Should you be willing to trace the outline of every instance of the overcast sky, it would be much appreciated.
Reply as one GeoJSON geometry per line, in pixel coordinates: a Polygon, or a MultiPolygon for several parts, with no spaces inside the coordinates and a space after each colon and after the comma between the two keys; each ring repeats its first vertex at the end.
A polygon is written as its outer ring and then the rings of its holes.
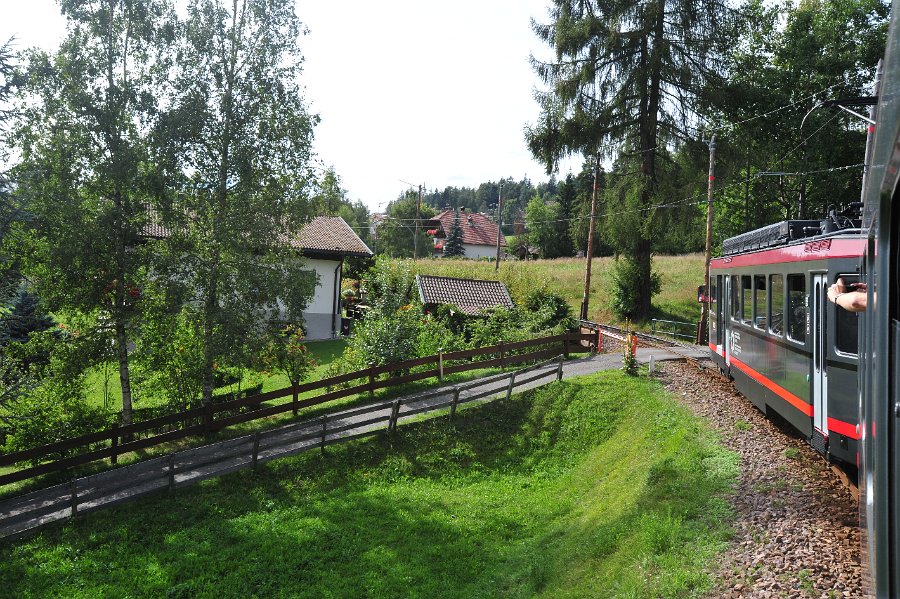
{"type": "MultiPolygon", "coordinates": [[[[314,137],[319,163],[334,166],[350,198],[363,200],[371,210],[378,210],[408,187],[404,182],[439,190],[447,186],[475,186],[484,181],[527,176],[535,183],[548,179],[542,167],[532,159],[523,139],[523,128],[539,116],[532,92],[539,83],[528,62],[530,52],[545,57],[549,52],[530,30],[530,17],[546,22],[547,0],[456,0],[452,2],[428,2],[420,0],[343,0],[297,0],[297,12],[310,32],[299,41],[305,58],[303,81],[311,110],[322,117],[314,137]]],[[[0,41],[16,35],[19,47],[55,48],[66,27],[54,0],[0,0],[0,41]]]]}

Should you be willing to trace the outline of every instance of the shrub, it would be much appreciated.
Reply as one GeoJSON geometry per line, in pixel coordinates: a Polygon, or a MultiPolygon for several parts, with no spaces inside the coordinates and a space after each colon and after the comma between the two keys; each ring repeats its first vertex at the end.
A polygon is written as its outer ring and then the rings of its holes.
{"type": "Polygon", "coordinates": [[[306,379],[315,368],[316,364],[303,342],[304,335],[301,327],[289,325],[283,329],[277,337],[269,342],[265,349],[263,356],[263,364],[269,368],[280,371],[295,385],[306,379]]]}
{"type": "MultiPolygon", "coordinates": [[[[631,318],[638,312],[642,291],[638,283],[640,279],[640,269],[633,259],[626,257],[616,261],[613,269],[612,276],[614,283],[611,295],[611,308],[621,318],[631,318]]],[[[652,297],[661,291],[661,278],[658,272],[651,271],[650,280],[650,288],[646,291],[652,297]]]]}
{"type": "Polygon", "coordinates": [[[541,333],[556,334],[568,331],[574,328],[576,323],[573,310],[562,296],[546,289],[537,289],[527,295],[523,304],[524,314],[528,328],[533,333],[541,333]]]}

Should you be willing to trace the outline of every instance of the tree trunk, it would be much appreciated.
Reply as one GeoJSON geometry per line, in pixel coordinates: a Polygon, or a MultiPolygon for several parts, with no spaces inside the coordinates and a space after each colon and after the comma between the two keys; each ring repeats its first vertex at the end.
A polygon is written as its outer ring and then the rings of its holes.
{"type": "Polygon", "coordinates": [[[125,325],[121,319],[117,318],[115,322],[116,343],[117,355],[119,366],[119,373],[122,396],[122,403],[121,424],[124,426],[132,423],[132,398],[130,384],[130,375],[128,357],[128,342],[125,325]]]}

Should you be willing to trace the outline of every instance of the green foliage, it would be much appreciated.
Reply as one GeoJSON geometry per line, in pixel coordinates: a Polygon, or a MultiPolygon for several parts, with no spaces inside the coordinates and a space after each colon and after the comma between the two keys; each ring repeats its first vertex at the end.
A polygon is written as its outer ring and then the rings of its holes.
{"type": "Polygon", "coordinates": [[[184,305],[175,313],[168,311],[165,303],[159,302],[150,310],[139,339],[136,355],[140,370],[141,389],[150,394],[163,397],[170,403],[184,409],[191,407],[201,394],[204,359],[203,350],[202,319],[197,308],[190,305],[184,305]]]}
{"type": "Polygon", "coordinates": [[[417,249],[419,257],[430,257],[433,252],[433,239],[427,235],[425,227],[419,226],[417,238],[416,233],[416,219],[428,219],[437,213],[426,204],[417,210],[418,195],[416,191],[410,190],[406,195],[388,204],[386,211],[388,218],[378,226],[377,240],[375,251],[386,256],[401,258],[413,257],[413,252],[417,249]]]}
{"type": "Polygon", "coordinates": [[[84,401],[84,373],[97,359],[108,339],[96,336],[96,324],[86,318],[69,320],[70,324],[61,324],[56,328],[32,333],[27,343],[10,345],[0,368],[3,374],[3,381],[0,385],[0,436],[5,437],[7,451],[16,451],[67,439],[106,428],[115,420],[116,412],[92,405],[84,401]],[[15,355],[19,356],[22,361],[16,361],[15,355]]]}
{"type": "Polygon", "coordinates": [[[0,314],[0,349],[8,343],[13,342],[26,343],[30,333],[44,331],[52,326],[53,320],[40,303],[40,299],[34,294],[27,290],[24,286],[20,286],[17,292],[11,301],[8,312],[0,314]]]}
{"type": "Polygon", "coordinates": [[[292,384],[296,385],[305,380],[316,367],[315,361],[308,351],[306,346],[303,342],[304,332],[300,327],[292,326],[286,326],[275,339],[269,342],[262,357],[263,364],[269,368],[277,370],[284,374],[292,384]]]}
{"type": "Polygon", "coordinates": [[[324,457],[313,451],[118,508],[84,516],[81,521],[0,547],[0,584],[25,596],[306,596],[359,597],[361,588],[372,599],[405,596],[448,599],[503,596],[593,597],[600,588],[609,595],[665,598],[707,596],[712,590],[711,572],[727,541],[731,516],[724,498],[738,476],[737,457],[721,448],[698,420],[674,404],[652,380],[614,372],[568,381],[458,413],[452,425],[441,419],[401,426],[398,435],[332,446],[324,457]]]}
{"type": "Polygon", "coordinates": [[[392,316],[402,307],[412,304],[418,300],[418,289],[416,285],[415,276],[408,262],[400,260],[393,260],[384,256],[379,256],[373,269],[368,272],[365,281],[368,300],[374,311],[385,316],[392,316]]]}
{"type": "Polygon", "coordinates": [[[203,400],[212,400],[216,366],[248,366],[267,340],[267,321],[287,319],[296,325],[315,285],[287,241],[288,232],[298,230],[310,215],[310,196],[314,194],[325,209],[336,208],[342,194],[336,176],[315,186],[311,163],[312,129],[318,119],[307,112],[299,82],[301,58],[298,43],[302,27],[292,4],[255,0],[198,0],[189,5],[177,51],[179,60],[166,92],[175,100],[160,117],[158,137],[160,159],[165,166],[167,196],[160,200],[159,213],[170,233],[155,269],[161,277],[183,287],[177,294],[194,300],[200,307],[203,359],[203,400]]]}
{"type": "Polygon", "coordinates": [[[640,307],[644,298],[649,303],[650,299],[661,291],[661,277],[659,273],[651,270],[649,281],[649,286],[640,286],[642,269],[637,265],[636,261],[629,257],[623,257],[616,261],[612,272],[613,286],[610,296],[611,307],[619,318],[636,318],[641,314],[640,307]]]}
{"type": "Polygon", "coordinates": [[[533,291],[526,296],[521,308],[528,321],[528,329],[533,332],[547,332],[554,334],[565,332],[575,328],[576,322],[573,309],[562,296],[545,288],[540,288],[533,291]]]}

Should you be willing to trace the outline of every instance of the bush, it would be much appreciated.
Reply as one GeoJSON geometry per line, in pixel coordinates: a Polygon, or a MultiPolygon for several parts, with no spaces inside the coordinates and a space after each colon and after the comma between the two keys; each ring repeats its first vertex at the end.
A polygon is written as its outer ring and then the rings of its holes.
{"type": "Polygon", "coordinates": [[[285,375],[292,384],[297,384],[306,379],[315,368],[316,364],[303,341],[304,336],[302,328],[297,326],[288,326],[283,329],[278,337],[270,341],[263,354],[263,364],[269,368],[277,370],[285,375]]]}
{"type": "MultiPolygon", "coordinates": [[[[612,276],[614,283],[613,290],[611,294],[611,308],[621,318],[631,318],[638,313],[642,290],[638,283],[640,279],[640,266],[631,258],[625,257],[616,261],[613,269],[612,276]]],[[[661,291],[661,278],[658,272],[651,271],[649,293],[651,298],[661,291]]]]}
{"type": "Polygon", "coordinates": [[[542,288],[529,293],[526,297],[523,305],[525,317],[529,331],[536,333],[559,334],[573,329],[576,324],[573,310],[563,297],[556,293],[542,288]]]}

